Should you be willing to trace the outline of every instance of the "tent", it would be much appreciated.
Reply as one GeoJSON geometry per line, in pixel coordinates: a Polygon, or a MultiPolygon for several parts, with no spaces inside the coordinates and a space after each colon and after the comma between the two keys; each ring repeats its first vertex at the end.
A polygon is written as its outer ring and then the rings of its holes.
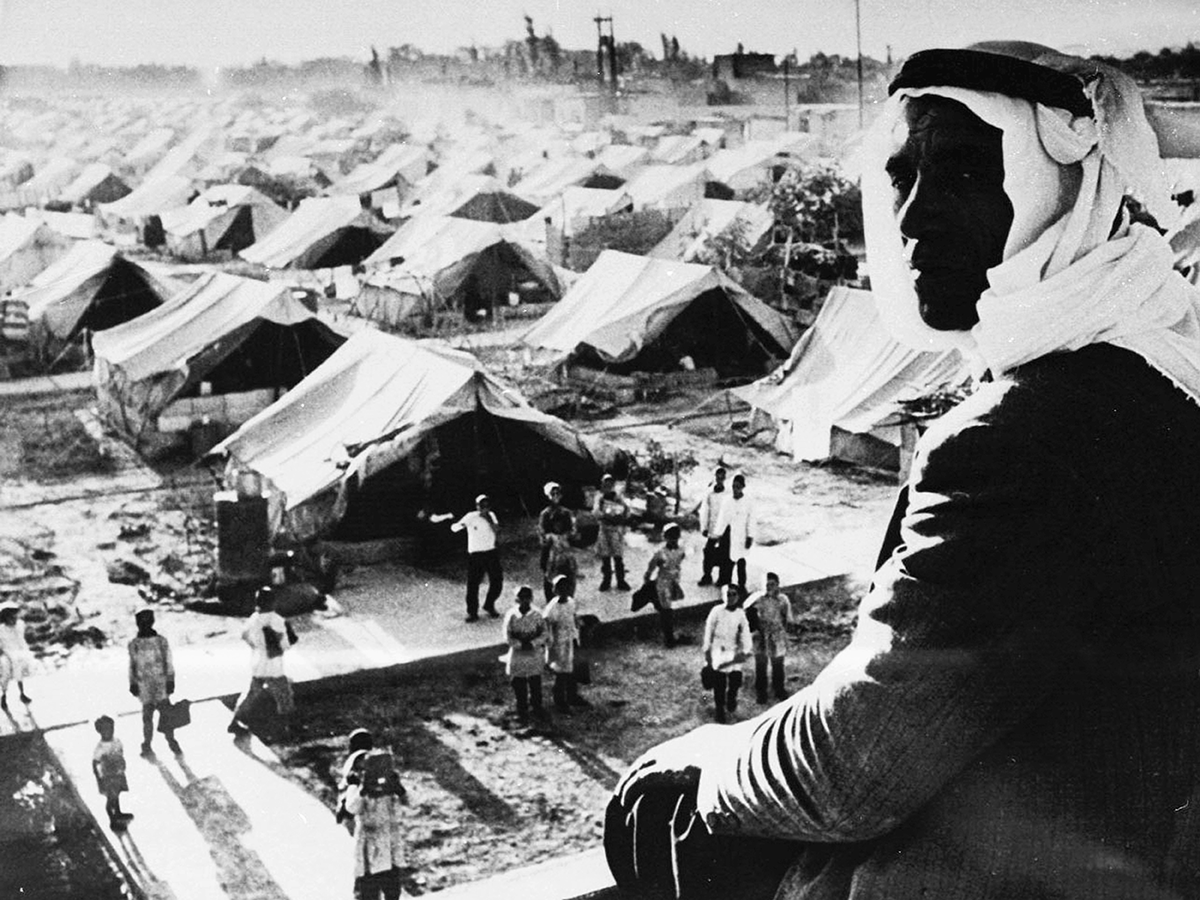
{"type": "Polygon", "coordinates": [[[160,305],[177,287],[152,276],[144,268],[120,255],[114,247],[99,241],[80,241],[64,255],[34,278],[26,289],[15,293],[13,298],[26,303],[30,328],[30,341],[38,351],[44,354],[54,353],[77,338],[84,329],[97,332],[133,319],[160,305]]]}
{"type": "Polygon", "coordinates": [[[102,203],[97,206],[98,216],[102,225],[107,228],[119,231],[135,231],[139,239],[149,246],[158,246],[162,241],[154,236],[156,231],[161,239],[161,215],[165,212],[186,204],[195,191],[191,179],[177,175],[168,175],[145,182],[124,197],[111,203],[102,203]]]}
{"type": "Polygon", "coordinates": [[[568,485],[591,484],[600,473],[591,453],[577,433],[560,420],[539,411],[481,367],[471,355],[365,329],[355,334],[303,382],[214,448],[213,454],[226,460],[226,476],[232,483],[241,472],[258,472],[268,490],[275,529],[305,540],[317,536],[359,540],[414,533],[427,513],[470,509],[474,495],[487,491],[502,514],[536,510],[541,504],[541,485],[552,478],[568,485]]]}
{"type": "Polygon", "coordinates": [[[632,198],[635,211],[650,208],[664,210],[689,208],[704,197],[706,172],[704,162],[687,166],[655,165],[646,167],[623,186],[623,190],[632,198]]]}
{"type": "Polygon", "coordinates": [[[137,318],[93,335],[94,375],[100,410],[106,419],[138,440],[185,431],[203,419],[228,432],[266,407],[320,365],[344,339],[319,320],[315,311],[293,296],[290,286],[210,272],[162,305],[137,318]]]}
{"type": "Polygon", "coordinates": [[[15,288],[25,285],[69,250],[72,241],[42,222],[17,215],[5,215],[0,220],[0,296],[15,288]]]}
{"type": "Polygon", "coordinates": [[[566,294],[521,340],[525,345],[546,351],[560,359],[575,358],[617,373],[677,370],[683,357],[690,357],[695,367],[711,367],[724,377],[764,372],[769,360],[786,358],[796,340],[795,326],[789,319],[745,291],[715,267],[643,257],[606,249],[566,294]]]}
{"type": "Polygon", "coordinates": [[[94,163],[87,166],[58,196],[57,202],[87,208],[115,201],[129,194],[132,190],[122,179],[115,175],[110,167],[102,163],[94,163]]]}
{"type": "Polygon", "coordinates": [[[605,189],[620,187],[624,180],[603,170],[595,160],[582,157],[561,157],[547,160],[527,173],[513,188],[514,193],[534,203],[547,204],[571,186],[605,189]]]}
{"type": "Polygon", "coordinates": [[[621,212],[629,212],[632,208],[632,199],[621,189],[614,190],[594,188],[569,187],[535,214],[524,221],[510,227],[509,233],[519,235],[522,242],[529,244],[546,245],[548,229],[569,238],[586,227],[594,220],[621,212]]]}
{"type": "MultiPolygon", "coordinates": [[[[894,415],[901,410],[900,400],[919,397],[945,385],[958,385],[966,380],[969,368],[958,351],[916,351],[897,342],[881,323],[873,296],[866,291],[837,286],[830,292],[815,321],[797,343],[787,362],[772,374],[752,384],[732,389],[731,393],[772,417],[777,427],[776,448],[801,460],[817,461],[846,454],[836,446],[839,435],[865,436],[878,450],[891,449],[875,462],[889,468],[899,468],[902,434],[894,415]]],[[[853,461],[861,461],[862,441],[853,461]]]]}
{"type": "Polygon", "coordinates": [[[773,226],[775,218],[767,207],[739,201],[704,199],[694,205],[663,240],[647,254],[652,257],[690,262],[695,260],[709,242],[716,236],[738,234],[740,240],[748,249],[756,246],[773,226]]]}
{"type": "Polygon", "coordinates": [[[229,184],[211,186],[188,205],[165,212],[162,216],[167,248],[175,255],[187,260],[199,260],[216,251],[227,250],[235,253],[253,244],[288,218],[288,213],[272,200],[250,186],[229,184]]]}
{"type": "Polygon", "coordinates": [[[385,223],[369,211],[362,208],[357,197],[329,197],[304,199],[291,216],[259,241],[241,251],[240,256],[248,261],[276,269],[291,268],[311,269],[326,268],[359,263],[383,244],[390,230],[385,223]]]}
{"type": "Polygon", "coordinates": [[[411,219],[363,264],[376,270],[365,278],[355,304],[356,313],[393,328],[417,313],[433,314],[451,307],[470,319],[491,314],[498,305],[510,303],[510,295],[528,281],[538,286],[531,291],[547,301],[557,299],[563,291],[555,271],[544,256],[512,237],[501,225],[453,217],[431,216],[411,219]]]}
{"type": "Polygon", "coordinates": [[[402,143],[389,148],[372,162],[362,164],[329,187],[328,194],[338,196],[364,196],[392,187],[400,194],[407,191],[428,173],[429,153],[424,147],[407,145],[402,143]]]}

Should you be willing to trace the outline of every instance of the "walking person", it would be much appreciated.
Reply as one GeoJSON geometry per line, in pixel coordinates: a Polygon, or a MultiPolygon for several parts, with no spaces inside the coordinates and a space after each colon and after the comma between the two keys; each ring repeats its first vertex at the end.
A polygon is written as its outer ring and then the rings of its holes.
{"type": "Polygon", "coordinates": [[[588,703],[579,695],[574,673],[576,649],[579,641],[579,632],[576,618],[577,610],[576,603],[570,592],[570,581],[565,575],[558,575],[553,582],[554,597],[545,608],[543,615],[547,631],[546,660],[549,667],[555,674],[553,693],[555,707],[558,712],[569,714],[573,705],[584,706],[588,703]]]}
{"type": "Polygon", "coordinates": [[[679,545],[681,530],[679,524],[671,523],[663,529],[664,543],[651,557],[644,578],[645,582],[654,581],[656,592],[655,605],[658,611],[664,645],[669,648],[675,646],[676,642],[673,625],[673,602],[683,594],[680,583],[683,562],[687,551],[679,545]]]}
{"type": "Polygon", "coordinates": [[[713,570],[717,571],[718,579],[725,570],[725,558],[728,554],[723,538],[722,531],[718,527],[722,506],[728,495],[725,484],[727,471],[723,466],[718,466],[713,473],[713,479],[705,496],[702,500],[698,511],[701,534],[705,539],[702,558],[702,574],[698,584],[704,586],[713,585],[713,570]]]}
{"type": "Polygon", "coordinates": [[[109,715],[102,715],[94,721],[94,728],[101,737],[93,752],[92,767],[99,791],[105,798],[105,810],[109,817],[111,828],[122,829],[134,815],[121,811],[120,794],[128,791],[125,756],[122,743],[115,735],[115,721],[109,715]]]}
{"type": "Polygon", "coordinates": [[[719,724],[727,721],[727,712],[735,712],[738,704],[738,695],[743,679],[741,666],[751,653],[751,643],[748,621],[741,607],[741,593],[734,585],[725,585],[722,589],[723,603],[714,607],[710,612],[705,623],[703,649],[705,664],[712,670],[715,717],[719,724]]]}
{"type": "Polygon", "coordinates": [[[485,574],[488,579],[488,587],[483,606],[484,611],[493,619],[500,616],[494,605],[501,593],[503,585],[503,573],[497,545],[499,523],[486,494],[481,494],[475,498],[475,510],[468,512],[450,526],[452,532],[467,531],[467,557],[466,622],[478,621],[479,601],[479,589],[485,574]]]}
{"type": "Polygon", "coordinates": [[[402,867],[406,865],[402,809],[408,801],[391,753],[386,750],[376,750],[372,736],[362,728],[351,735],[358,735],[358,749],[352,753],[345,766],[343,807],[346,814],[353,817],[353,826],[355,869],[354,900],[398,900],[401,894],[402,867]]]}
{"type": "Polygon", "coordinates": [[[248,731],[242,717],[266,696],[272,699],[278,716],[287,717],[294,710],[294,699],[291,682],[285,674],[284,657],[286,651],[296,643],[297,638],[289,623],[275,610],[276,601],[271,586],[264,586],[256,593],[256,610],[249,618],[242,632],[242,638],[252,649],[251,676],[250,684],[236,704],[228,730],[231,734],[242,735],[248,731]]]}
{"type": "Polygon", "coordinates": [[[532,606],[533,590],[527,585],[521,585],[515,595],[515,606],[506,611],[503,622],[503,633],[509,648],[504,657],[506,675],[510,678],[514,693],[518,720],[522,723],[528,722],[530,713],[539,718],[543,715],[542,678],[546,658],[547,626],[541,612],[532,606]]]}
{"type": "Polygon", "coordinates": [[[17,684],[20,702],[27,705],[32,702],[25,689],[25,679],[31,675],[33,670],[33,656],[28,645],[26,633],[26,625],[21,615],[21,608],[16,602],[6,602],[0,605],[0,709],[8,710],[8,687],[14,680],[17,684]]]}
{"type": "Polygon", "coordinates": [[[601,582],[598,589],[603,592],[612,588],[614,573],[616,589],[626,591],[631,589],[625,578],[624,551],[626,528],[630,511],[629,505],[617,488],[615,478],[606,472],[601,478],[600,489],[595,499],[593,511],[599,521],[599,530],[596,547],[596,552],[601,562],[601,582]]]}
{"type": "MultiPolygon", "coordinates": [[[[151,755],[155,711],[159,713],[160,721],[175,689],[175,673],[169,641],[155,630],[155,616],[153,610],[143,609],[134,614],[138,634],[128,643],[128,676],[130,693],[141,701],[143,740],[140,753],[145,756],[151,755]]],[[[163,733],[169,749],[174,753],[180,753],[181,749],[175,737],[173,728],[164,728],[163,733]]]]}
{"type": "Polygon", "coordinates": [[[560,575],[569,578],[569,595],[574,596],[578,579],[578,566],[570,540],[575,532],[575,521],[572,512],[562,505],[562,488],[557,482],[547,482],[543,489],[548,502],[539,515],[538,526],[541,543],[541,567],[543,571],[543,587],[546,599],[551,600],[555,594],[553,586],[554,580],[560,575]]]}
{"type": "Polygon", "coordinates": [[[780,579],[776,573],[770,572],[765,576],[763,589],[752,594],[747,600],[744,607],[751,630],[755,664],[755,686],[757,702],[761,705],[768,702],[767,670],[769,663],[772,690],[776,700],[786,699],[787,695],[784,667],[787,642],[787,627],[790,622],[790,600],[780,589],[780,579]]]}
{"type": "Polygon", "coordinates": [[[717,530],[721,533],[727,554],[722,560],[723,569],[719,584],[733,584],[734,569],[736,568],[736,583],[744,598],[746,591],[747,574],[746,569],[747,554],[755,539],[757,526],[754,503],[745,493],[746,478],[739,472],[731,479],[731,493],[722,504],[717,520],[717,530]]]}

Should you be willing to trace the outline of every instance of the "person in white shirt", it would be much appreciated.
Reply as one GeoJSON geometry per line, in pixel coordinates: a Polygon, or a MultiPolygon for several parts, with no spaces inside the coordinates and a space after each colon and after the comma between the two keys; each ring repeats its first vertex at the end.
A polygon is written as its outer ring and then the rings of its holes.
{"type": "Polygon", "coordinates": [[[271,586],[264,586],[256,593],[256,610],[249,618],[242,632],[242,638],[252,649],[251,679],[248,688],[240,697],[234,709],[228,731],[236,735],[245,734],[248,730],[242,719],[248,709],[252,709],[264,695],[271,697],[280,716],[288,716],[295,707],[291,683],[284,671],[284,654],[298,640],[290,625],[275,609],[275,598],[271,586]]]}
{"type": "Polygon", "coordinates": [[[503,585],[503,572],[497,547],[498,519],[491,509],[489,497],[484,493],[475,498],[476,509],[467,513],[450,526],[453,532],[467,531],[467,555],[466,622],[478,621],[479,599],[479,589],[485,574],[488,579],[488,587],[483,606],[484,611],[492,618],[500,617],[494,605],[501,593],[503,585]]]}
{"type": "Polygon", "coordinates": [[[727,544],[728,555],[722,562],[723,569],[719,583],[723,585],[732,583],[733,570],[736,566],[737,584],[743,598],[746,594],[746,562],[747,554],[755,539],[757,524],[753,501],[745,495],[745,476],[739,472],[732,478],[730,495],[722,503],[716,526],[717,532],[727,544]]]}
{"type": "Polygon", "coordinates": [[[751,640],[748,621],[741,607],[741,593],[735,586],[726,585],[722,588],[723,604],[714,607],[709,614],[704,628],[703,649],[705,664],[713,670],[712,690],[714,694],[716,721],[722,723],[726,721],[726,712],[735,712],[737,707],[737,695],[743,680],[741,666],[751,653],[751,640]]]}
{"type": "Polygon", "coordinates": [[[725,488],[726,470],[723,466],[718,466],[714,471],[709,490],[701,502],[698,512],[701,534],[706,540],[703,550],[702,565],[702,576],[698,582],[701,587],[713,584],[712,571],[716,569],[719,577],[725,570],[724,560],[728,554],[727,548],[722,546],[722,531],[717,528],[722,506],[729,495],[725,488]]]}

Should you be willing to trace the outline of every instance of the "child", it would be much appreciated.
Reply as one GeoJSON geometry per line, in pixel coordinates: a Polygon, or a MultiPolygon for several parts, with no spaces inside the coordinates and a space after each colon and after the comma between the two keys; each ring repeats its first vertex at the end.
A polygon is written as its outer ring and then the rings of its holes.
{"type": "Polygon", "coordinates": [[[656,606],[658,610],[664,643],[667,648],[675,646],[676,640],[673,629],[673,616],[672,603],[683,596],[680,581],[682,565],[686,552],[679,544],[681,530],[679,524],[671,523],[663,531],[665,545],[657,550],[650,559],[644,578],[646,582],[655,581],[657,592],[656,606]]]}
{"type": "Polygon", "coordinates": [[[31,698],[26,694],[24,681],[32,672],[33,657],[27,643],[25,623],[20,618],[20,608],[15,602],[0,603],[0,709],[8,710],[7,692],[9,683],[15,679],[19,690],[19,698],[22,703],[27,704],[31,703],[31,698]]]}
{"type": "Polygon", "coordinates": [[[111,828],[120,829],[134,816],[120,809],[120,794],[128,789],[125,758],[121,741],[114,736],[115,722],[110,716],[104,715],[95,720],[94,726],[101,738],[94,751],[92,766],[100,793],[106,797],[106,811],[109,816],[111,828]]]}
{"type": "MultiPolygon", "coordinates": [[[[142,702],[143,741],[141,751],[143,756],[151,755],[155,710],[159,712],[161,726],[163,712],[171,705],[170,696],[175,690],[175,675],[171,649],[167,639],[155,631],[155,618],[153,610],[143,609],[134,614],[138,633],[128,644],[128,675],[130,692],[142,702]]],[[[182,752],[171,727],[161,727],[169,748],[176,754],[182,752]]]]}

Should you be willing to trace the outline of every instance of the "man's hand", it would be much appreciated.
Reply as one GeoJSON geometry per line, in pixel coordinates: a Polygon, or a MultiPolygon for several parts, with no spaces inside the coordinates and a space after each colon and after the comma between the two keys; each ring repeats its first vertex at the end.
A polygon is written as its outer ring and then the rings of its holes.
{"type": "Polygon", "coordinates": [[[676,885],[672,856],[674,844],[692,824],[702,765],[721,726],[707,725],[658,746],[639,758],[619,783],[607,808],[604,841],[607,860],[618,886],[655,885],[675,892],[676,885]]]}
{"type": "Polygon", "coordinates": [[[139,696],[139,691],[137,683],[130,683],[129,690],[132,696],[137,697],[139,696]]]}

